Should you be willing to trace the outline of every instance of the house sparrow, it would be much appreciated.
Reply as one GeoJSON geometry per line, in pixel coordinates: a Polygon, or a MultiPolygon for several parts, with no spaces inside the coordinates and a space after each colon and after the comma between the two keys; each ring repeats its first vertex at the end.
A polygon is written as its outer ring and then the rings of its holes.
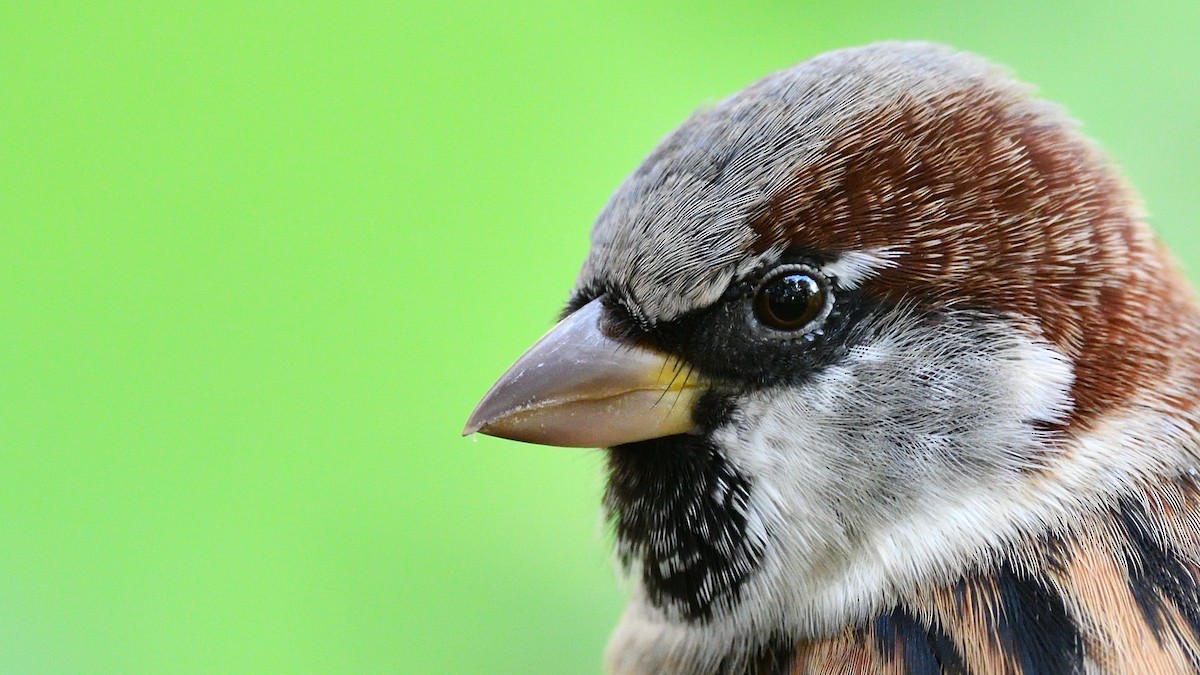
{"type": "Polygon", "coordinates": [[[889,43],[829,53],[768,77],[690,119],[669,135],[617,190],[593,226],[592,246],[560,323],[516,362],[479,404],[464,430],[547,445],[608,447],[606,506],[621,561],[632,579],[632,599],[605,652],[611,673],[1171,673],[1200,671],[1200,483],[1197,476],[1200,313],[1189,288],[1147,226],[1134,191],[1062,111],[978,57],[927,44],[889,43]]]}

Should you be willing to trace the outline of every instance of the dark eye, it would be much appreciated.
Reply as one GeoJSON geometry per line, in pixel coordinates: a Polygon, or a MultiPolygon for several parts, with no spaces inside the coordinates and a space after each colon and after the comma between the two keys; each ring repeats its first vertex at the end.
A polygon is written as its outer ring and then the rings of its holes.
{"type": "Polygon", "coordinates": [[[827,301],[827,292],[815,273],[799,267],[776,271],[767,278],[759,288],[754,302],[754,312],[759,321],[770,328],[782,331],[796,331],[809,325],[825,313],[827,301]]]}

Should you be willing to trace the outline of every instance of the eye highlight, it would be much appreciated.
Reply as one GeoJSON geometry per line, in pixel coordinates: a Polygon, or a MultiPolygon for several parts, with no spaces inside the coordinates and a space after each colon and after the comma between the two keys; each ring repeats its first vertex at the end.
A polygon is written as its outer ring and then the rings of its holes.
{"type": "Polygon", "coordinates": [[[829,297],[824,276],[806,267],[790,266],[778,269],[767,276],[757,290],[754,302],[754,314],[759,322],[774,330],[792,332],[808,327],[826,315],[829,308],[829,297]]]}

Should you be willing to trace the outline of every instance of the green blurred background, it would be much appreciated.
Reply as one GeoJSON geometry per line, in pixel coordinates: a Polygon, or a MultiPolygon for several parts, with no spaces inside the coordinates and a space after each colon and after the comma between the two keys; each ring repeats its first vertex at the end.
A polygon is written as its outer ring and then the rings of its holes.
{"type": "Polygon", "coordinates": [[[1200,268],[1200,38],[1200,2],[1184,0],[1133,3],[953,2],[530,3],[509,1],[437,5],[392,2],[2,3],[0,20],[0,671],[23,673],[235,672],[240,673],[594,673],[624,598],[610,571],[599,507],[600,455],[458,436],[469,411],[492,380],[552,322],[586,249],[589,224],[619,180],[690,110],[817,52],[887,38],[930,38],[987,54],[1062,103],[1117,157],[1143,192],[1156,226],[1192,271],[1200,268]]]}

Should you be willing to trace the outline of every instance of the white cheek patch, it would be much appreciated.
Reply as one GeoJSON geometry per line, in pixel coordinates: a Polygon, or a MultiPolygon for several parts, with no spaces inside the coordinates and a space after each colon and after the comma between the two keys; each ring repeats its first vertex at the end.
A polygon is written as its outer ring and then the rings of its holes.
{"type": "Polygon", "coordinates": [[[858,251],[848,251],[840,254],[836,260],[823,266],[822,271],[836,278],[841,287],[852,290],[857,288],[880,271],[896,265],[896,259],[899,254],[897,250],[887,247],[858,251]]]}
{"type": "Polygon", "coordinates": [[[657,658],[680,658],[703,667],[782,628],[793,639],[823,636],[864,619],[924,585],[949,582],[1027,532],[1057,531],[1077,513],[1098,507],[1113,489],[1191,462],[1184,427],[1163,425],[1154,413],[1131,407],[1125,416],[1098,426],[1061,452],[1037,422],[1063,422],[1071,411],[1072,367],[1054,348],[1004,320],[964,312],[933,322],[899,311],[876,327],[873,338],[798,386],[762,390],[738,399],[731,422],[712,435],[732,466],[751,480],[749,520],[766,542],[761,563],[742,588],[737,602],[703,623],[689,623],[647,603],[639,588],[610,645],[609,658],[638,658],[631,672],[656,672],[657,658]]]}
{"type": "Polygon", "coordinates": [[[763,521],[769,540],[761,572],[745,585],[744,602],[730,611],[730,624],[766,622],[766,617],[787,616],[799,634],[830,630],[917,580],[942,577],[998,542],[1004,532],[993,527],[1006,499],[1024,489],[1029,469],[1043,470],[1056,456],[1035,424],[1061,422],[1070,411],[1073,374],[1069,362],[1050,347],[1000,320],[964,312],[932,323],[902,312],[878,325],[873,338],[801,385],[758,392],[739,402],[734,422],[713,435],[734,466],[754,481],[750,505],[763,521]]]}

